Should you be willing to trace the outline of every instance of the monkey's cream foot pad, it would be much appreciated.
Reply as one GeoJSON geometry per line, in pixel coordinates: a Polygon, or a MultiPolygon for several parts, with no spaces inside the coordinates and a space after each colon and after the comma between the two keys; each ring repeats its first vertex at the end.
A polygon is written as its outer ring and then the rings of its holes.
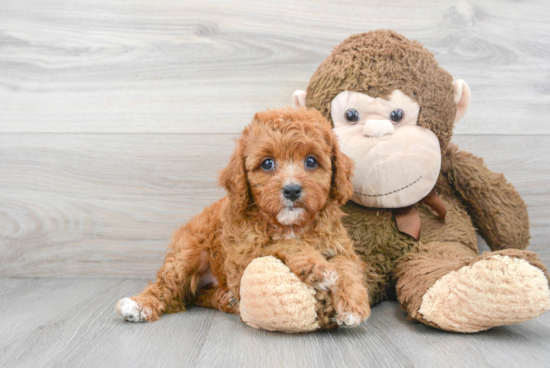
{"type": "Polygon", "coordinates": [[[241,291],[240,312],[242,320],[250,326],[256,328],[282,331],[291,333],[296,332],[314,331],[320,327],[317,319],[315,290],[302,282],[284,263],[272,256],[255,258],[246,269],[241,280],[241,291]]]}
{"type": "Polygon", "coordinates": [[[550,292],[547,278],[541,270],[522,259],[499,255],[495,255],[470,265],[465,266],[442,277],[429,289],[423,297],[419,311],[425,320],[435,324],[445,330],[460,332],[476,332],[499,326],[513,324],[529,320],[542,314],[550,308],[550,292]]]}

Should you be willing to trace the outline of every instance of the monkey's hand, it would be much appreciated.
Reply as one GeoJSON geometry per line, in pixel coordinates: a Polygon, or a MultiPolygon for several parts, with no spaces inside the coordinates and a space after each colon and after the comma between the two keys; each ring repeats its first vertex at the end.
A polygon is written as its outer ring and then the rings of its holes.
{"type": "Polygon", "coordinates": [[[448,152],[442,158],[442,172],[446,175],[461,198],[467,205],[468,211],[480,233],[492,250],[511,248],[525,249],[528,245],[529,235],[529,224],[527,208],[523,200],[512,184],[508,183],[503,175],[495,173],[488,169],[483,160],[470,153],[460,151],[456,145],[450,144],[448,152]]]}

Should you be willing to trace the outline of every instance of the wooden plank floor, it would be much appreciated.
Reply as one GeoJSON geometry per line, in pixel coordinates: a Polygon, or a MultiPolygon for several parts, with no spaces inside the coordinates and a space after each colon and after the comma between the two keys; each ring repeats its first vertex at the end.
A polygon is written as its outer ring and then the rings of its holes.
{"type": "Polygon", "coordinates": [[[386,302],[374,308],[372,317],[356,329],[297,335],[288,335],[250,329],[235,316],[197,308],[148,324],[123,323],[114,312],[115,301],[139,291],[160,266],[171,232],[224,193],[217,184],[217,173],[227,162],[236,137],[256,111],[288,105],[294,90],[303,89],[317,66],[336,44],[352,34],[380,28],[394,29],[425,44],[456,79],[465,79],[472,91],[471,109],[456,127],[453,139],[462,149],[483,156],[491,169],[504,173],[528,203],[531,226],[531,248],[550,266],[550,0],[427,0],[421,1],[305,0],[257,1],[183,0],[1,0],[0,5],[0,367],[172,367],[312,366],[317,367],[445,367],[550,367],[550,312],[535,320],[474,335],[449,334],[407,321],[395,302],[386,302]]]}
{"type": "Polygon", "coordinates": [[[237,316],[200,308],[191,308],[187,312],[164,316],[158,322],[137,324],[124,322],[114,313],[114,304],[119,297],[137,292],[145,285],[145,280],[124,279],[25,279],[14,278],[0,280],[0,367],[222,367],[442,367],[518,367],[518,363],[525,367],[547,367],[550,362],[550,313],[536,320],[513,326],[502,327],[478,334],[462,335],[438,331],[421,324],[406,321],[404,312],[393,302],[385,302],[375,307],[370,319],[357,328],[295,335],[256,330],[243,324],[237,316]]]}

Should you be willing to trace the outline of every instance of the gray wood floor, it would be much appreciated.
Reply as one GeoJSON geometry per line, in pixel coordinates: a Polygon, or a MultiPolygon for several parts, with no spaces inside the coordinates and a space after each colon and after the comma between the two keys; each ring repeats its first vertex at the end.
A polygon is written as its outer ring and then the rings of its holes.
{"type": "Polygon", "coordinates": [[[145,280],[121,279],[17,278],[0,280],[0,366],[5,367],[232,367],[471,367],[477,366],[498,367],[548,367],[550,360],[550,314],[522,324],[498,328],[483,333],[464,335],[441,332],[420,324],[406,321],[405,315],[394,302],[385,302],[375,307],[371,318],[358,328],[294,335],[256,330],[243,324],[237,316],[199,308],[192,308],[185,313],[163,316],[160,321],[147,324],[124,323],[113,312],[114,304],[119,297],[137,292],[145,285],[145,280]]]}
{"type": "Polygon", "coordinates": [[[454,143],[485,158],[490,168],[505,174],[527,201],[531,223],[531,248],[550,264],[550,1],[475,0],[383,1],[342,0],[223,1],[159,0],[0,0],[0,367],[145,366],[289,366],[348,367],[441,366],[550,367],[550,312],[530,322],[472,335],[449,334],[407,321],[395,302],[386,302],[374,308],[372,317],[357,329],[293,335],[257,331],[242,324],[238,317],[196,308],[149,325],[124,323],[113,313],[115,300],[139,291],[160,266],[171,232],[224,193],[217,185],[217,172],[227,163],[235,138],[257,111],[290,104],[293,90],[305,88],[313,71],[335,45],[351,34],[381,28],[394,29],[425,44],[453,77],[466,80],[472,91],[471,108],[455,129],[454,143]]]}

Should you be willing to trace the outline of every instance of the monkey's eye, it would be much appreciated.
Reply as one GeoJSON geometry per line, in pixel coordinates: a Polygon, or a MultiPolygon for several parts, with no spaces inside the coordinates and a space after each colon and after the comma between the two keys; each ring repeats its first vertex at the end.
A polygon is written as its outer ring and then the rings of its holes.
{"type": "Polygon", "coordinates": [[[403,118],[404,113],[403,112],[401,109],[394,109],[390,114],[390,120],[396,123],[400,122],[403,118]]]}
{"type": "Polygon", "coordinates": [[[266,171],[269,171],[275,168],[275,163],[273,159],[269,158],[268,158],[264,160],[261,165],[262,169],[266,171]]]}
{"type": "Polygon", "coordinates": [[[318,163],[316,159],[312,156],[308,156],[306,159],[305,164],[308,169],[315,169],[318,165],[318,163]]]}
{"type": "Polygon", "coordinates": [[[346,120],[351,124],[356,124],[360,118],[360,116],[358,112],[354,109],[348,109],[345,114],[346,120]]]}

